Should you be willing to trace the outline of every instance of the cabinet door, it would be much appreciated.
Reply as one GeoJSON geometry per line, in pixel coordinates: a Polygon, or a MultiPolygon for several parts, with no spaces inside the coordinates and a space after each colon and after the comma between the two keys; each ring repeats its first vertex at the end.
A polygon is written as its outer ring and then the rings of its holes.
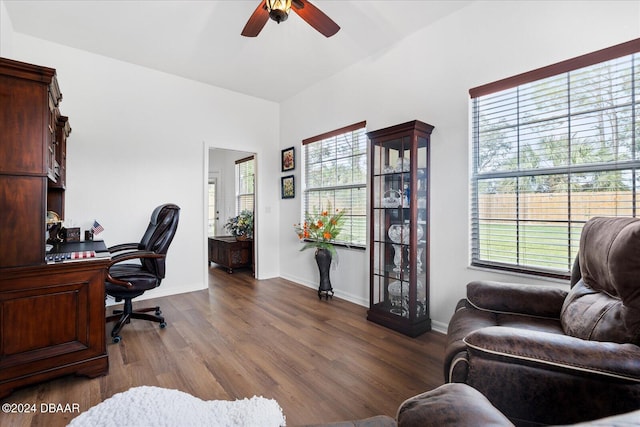
{"type": "MultiPolygon", "coordinates": [[[[373,163],[374,167],[373,180],[373,249],[372,254],[374,258],[372,302],[376,304],[376,309],[392,316],[408,319],[410,314],[409,303],[411,287],[415,273],[415,267],[413,263],[412,250],[416,243],[412,241],[415,224],[411,221],[413,209],[411,205],[412,175],[410,167],[413,153],[411,136],[407,134],[396,138],[378,141],[373,146],[373,163]]],[[[422,238],[422,233],[417,234],[422,238]]]]}
{"type": "Polygon", "coordinates": [[[104,280],[107,261],[88,261],[84,263],[50,265],[15,269],[0,279],[0,376],[0,396],[5,395],[15,387],[70,373],[92,376],[105,374],[108,369],[105,336],[104,280]]]}
{"type": "Polygon", "coordinates": [[[0,110],[0,171],[5,174],[24,173],[45,174],[48,159],[45,154],[49,148],[45,137],[49,133],[48,115],[47,86],[41,83],[0,75],[0,105],[4,106],[0,110]]]}
{"type": "Polygon", "coordinates": [[[45,223],[46,177],[39,177],[0,175],[0,206],[4,207],[0,217],[0,233],[2,241],[0,245],[0,268],[18,266],[44,264],[44,250],[45,238],[44,231],[45,223]]]}

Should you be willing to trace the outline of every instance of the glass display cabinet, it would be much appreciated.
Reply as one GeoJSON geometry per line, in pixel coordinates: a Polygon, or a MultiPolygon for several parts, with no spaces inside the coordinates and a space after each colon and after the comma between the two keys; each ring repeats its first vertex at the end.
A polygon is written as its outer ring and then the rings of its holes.
{"type": "Polygon", "coordinates": [[[429,156],[430,135],[434,127],[418,120],[367,133],[371,143],[370,175],[371,179],[370,262],[370,306],[367,319],[413,337],[430,330],[429,303],[429,156]]]}

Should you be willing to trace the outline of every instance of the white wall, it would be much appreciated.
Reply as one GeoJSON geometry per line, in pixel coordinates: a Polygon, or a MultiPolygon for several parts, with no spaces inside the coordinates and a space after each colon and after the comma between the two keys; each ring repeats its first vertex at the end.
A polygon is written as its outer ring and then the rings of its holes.
{"type": "MultiPolygon", "coordinates": [[[[479,1],[414,34],[392,48],[371,57],[281,103],[281,149],[293,145],[299,148],[302,139],[366,119],[368,130],[374,130],[416,119],[436,126],[432,136],[431,181],[431,243],[430,308],[434,329],[444,330],[452,314],[456,301],[464,296],[466,282],[475,279],[491,279],[524,283],[541,283],[526,277],[492,273],[469,268],[469,185],[468,90],[473,87],[636,38],[640,36],[640,2],[636,1],[479,1]]],[[[291,225],[299,220],[301,198],[299,188],[295,200],[282,201],[280,220],[281,276],[317,288],[317,274],[311,253],[298,251],[297,239],[291,225]]],[[[368,306],[368,272],[369,252],[338,249],[341,263],[332,270],[332,282],[337,295],[368,306]]],[[[299,168],[296,172],[296,182],[301,182],[299,168]]],[[[563,282],[552,285],[568,286],[563,282]]]]}
{"type": "Polygon", "coordinates": [[[11,57],[12,53],[13,26],[7,11],[6,6],[3,1],[0,0],[0,57],[11,57]]]}
{"type": "MultiPolygon", "coordinates": [[[[104,238],[108,245],[139,240],[148,223],[149,216],[154,207],[165,202],[177,203],[181,208],[180,224],[167,258],[167,276],[161,287],[144,295],[152,297],[206,288],[206,206],[205,202],[209,147],[234,148],[240,147],[258,154],[259,170],[279,170],[278,127],[279,109],[277,104],[30,37],[13,33],[13,59],[55,68],[64,98],[61,105],[62,114],[69,116],[72,131],[68,144],[68,175],[66,219],[82,226],[88,225],[95,217],[106,229],[99,237],[104,238]]],[[[272,227],[262,227],[256,241],[261,261],[258,266],[258,278],[278,276],[279,254],[268,247],[279,239],[272,227]]],[[[274,179],[259,176],[257,194],[261,220],[267,223],[278,222],[278,186],[274,179]]]]}

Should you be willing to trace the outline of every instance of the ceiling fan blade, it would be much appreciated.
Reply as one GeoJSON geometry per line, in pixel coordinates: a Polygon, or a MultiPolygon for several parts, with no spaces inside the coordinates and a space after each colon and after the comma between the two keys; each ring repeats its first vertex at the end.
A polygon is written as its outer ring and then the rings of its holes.
{"type": "Polygon", "coordinates": [[[249,37],[256,37],[261,31],[269,19],[269,14],[266,8],[265,2],[261,0],[260,3],[251,16],[247,22],[241,33],[242,36],[249,37]]]}
{"type": "Polygon", "coordinates": [[[309,2],[305,0],[292,0],[293,10],[304,20],[310,25],[325,36],[330,37],[339,31],[340,27],[330,18],[320,10],[309,2]]]}

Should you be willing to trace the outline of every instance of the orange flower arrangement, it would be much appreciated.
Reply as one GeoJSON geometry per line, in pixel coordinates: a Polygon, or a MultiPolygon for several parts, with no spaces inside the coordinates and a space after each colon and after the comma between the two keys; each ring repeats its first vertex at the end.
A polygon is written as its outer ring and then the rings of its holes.
{"type": "Polygon", "coordinates": [[[306,241],[306,244],[300,249],[303,250],[313,247],[329,250],[335,256],[335,250],[333,242],[340,233],[344,224],[344,218],[345,211],[336,209],[334,213],[330,215],[329,210],[325,210],[313,215],[305,213],[305,221],[301,224],[294,224],[295,231],[301,241],[306,241]]]}

